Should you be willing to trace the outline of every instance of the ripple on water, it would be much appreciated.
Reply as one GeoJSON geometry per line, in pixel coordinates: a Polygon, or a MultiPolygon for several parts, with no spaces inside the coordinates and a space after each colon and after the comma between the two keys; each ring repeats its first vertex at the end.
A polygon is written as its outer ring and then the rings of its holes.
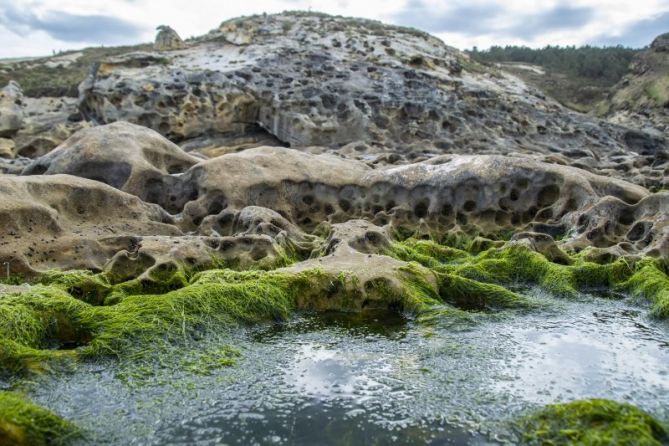
{"type": "Polygon", "coordinates": [[[95,433],[89,444],[332,444],[488,444],[513,438],[504,423],[527,410],[550,402],[599,397],[632,402],[662,418],[669,418],[669,379],[665,367],[669,363],[668,326],[645,319],[644,313],[622,301],[584,296],[576,301],[565,301],[550,310],[484,322],[469,330],[427,329],[393,314],[339,315],[300,316],[284,324],[262,326],[230,334],[223,340],[243,351],[237,365],[216,371],[212,376],[200,376],[170,369],[160,370],[140,386],[129,386],[118,378],[118,367],[113,363],[84,366],[71,375],[53,377],[35,388],[34,399],[95,433]]]}

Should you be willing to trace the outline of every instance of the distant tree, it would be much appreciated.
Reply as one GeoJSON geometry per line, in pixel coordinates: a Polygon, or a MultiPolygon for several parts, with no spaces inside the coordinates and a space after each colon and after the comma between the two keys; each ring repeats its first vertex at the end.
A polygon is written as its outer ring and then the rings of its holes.
{"type": "Polygon", "coordinates": [[[503,62],[516,62],[533,64],[568,74],[602,81],[611,84],[616,82],[627,73],[629,65],[632,59],[640,50],[621,46],[605,47],[596,47],[588,45],[579,47],[573,46],[553,46],[549,45],[543,48],[535,49],[524,46],[493,46],[487,50],[482,51],[475,47],[468,53],[477,61],[490,63],[503,62]]]}

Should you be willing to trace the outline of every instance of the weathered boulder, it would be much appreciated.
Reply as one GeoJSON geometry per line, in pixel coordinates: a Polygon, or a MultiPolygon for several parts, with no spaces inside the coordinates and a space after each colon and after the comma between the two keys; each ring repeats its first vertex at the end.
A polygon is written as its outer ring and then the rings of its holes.
{"type": "Polygon", "coordinates": [[[35,160],[23,171],[23,175],[35,175],[70,174],[99,181],[134,195],[145,201],[159,204],[168,211],[175,211],[182,204],[172,198],[167,191],[180,181],[175,175],[182,173],[200,160],[187,154],[178,147],[152,130],[125,122],[118,122],[113,124],[86,129],[77,133],[51,152],[35,160]]]}
{"type": "Polygon", "coordinates": [[[99,182],[67,175],[33,176],[28,177],[0,175],[0,223],[0,263],[9,262],[12,273],[31,274],[38,270],[87,268],[101,270],[109,258],[120,249],[127,249],[132,243],[132,236],[153,234],[176,235],[180,234],[167,213],[157,205],[144,203],[136,197],[125,193],[99,182]]]}
{"type": "Polygon", "coordinates": [[[669,33],[665,33],[656,37],[651,44],[651,49],[660,52],[665,51],[669,51],[669,33]]]}
{"type": "Polygon", "coordinates": [[[155,40],[154,44],[154,48],[159,51],[165,51],[178,49],[183,48],[184,44],[182,40],[175,30],[170,27],[165,25],[160,25],[162,26],[157,27],[158,33],[155,40]]]}
{"type": "Polygon", "coordinates": [[[23,94],[19,85],[15,81],[10,81],[0,92],[0,137],[13,136],[23,125],[24,116],[22,107],[23,99],[23,94]]]}

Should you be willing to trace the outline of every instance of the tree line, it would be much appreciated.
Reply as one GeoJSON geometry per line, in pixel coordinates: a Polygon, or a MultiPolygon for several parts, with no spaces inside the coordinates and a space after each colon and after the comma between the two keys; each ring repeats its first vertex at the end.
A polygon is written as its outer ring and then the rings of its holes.
{"type": "Polygon", "coordinates": [[[477,61],[490,63],[501,62],[517,62],[533,64],[574,76],[593,79],[612,84],[616,82],[626,74],[630,63],[634,56],[641,50],[620,46],[606,47],[584,46],[547,46],[543,48],[536,49],[524,46],[510,46],[493,46],[487,50],[479,50],[475,47],[467,53],[477,61]]]}

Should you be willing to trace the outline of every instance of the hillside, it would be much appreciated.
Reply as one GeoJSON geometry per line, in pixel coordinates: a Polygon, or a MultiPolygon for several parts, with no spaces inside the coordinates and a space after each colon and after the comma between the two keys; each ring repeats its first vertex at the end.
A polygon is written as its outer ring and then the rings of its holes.
{"type": "Polygon", "coordinates": [[[597,114],[613,122],[635,127],[656,129],[666,135],[669,134],[669,34],[663,34],[655,39],[649,48],[637,55],[633,60],[630,66],[630,72],[618,83],[613,88],[609,95],[597,107],[597,114]]]}
{"type": "Polygon", "coordinates": [[[525,81],[559,101],[563,105],[582,112],[589,112],[602,100],[607,96],[610,90],[629,70],[629,65],[633,58],[640,50],[621,47],[556,47],[548,46],[539,50],[526,47],[510,46],[502,47],[494,46],[486,51],[473,50],[467,52],[471,57],[479,62],[497,66],[520,77],[525,81]]]}

